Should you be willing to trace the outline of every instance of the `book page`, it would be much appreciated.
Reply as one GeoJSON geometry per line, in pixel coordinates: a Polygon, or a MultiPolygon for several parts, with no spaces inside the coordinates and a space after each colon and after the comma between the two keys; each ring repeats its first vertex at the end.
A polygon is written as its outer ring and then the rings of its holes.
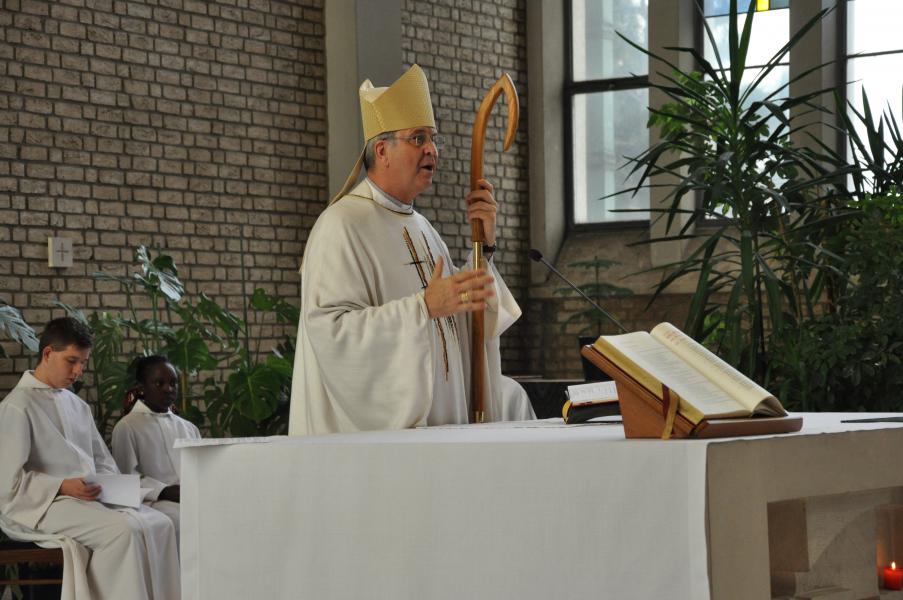
{"type": "Polygon", "coordinates": [[[780,403],[773,395],[677,328],[669,323],[661,323],[651,331],[651,336],[670,349],[682,359],[693,367],[731,396],[752,413],[775,415],[785,415],[786,413],[780,403]]]}
{"type": "MultiPolygon", "coordinates": [[[[606,350],[605,344],[614,349],[622,356],[669,388],[679,396],[682,404],[687,403],[693,406],[702,416],[709,417],[748,416],[749,412],[726,392],[710,381],[701,373],[685,362],[667,347],[645,332],[636,332],[628,334],[600,337],[597,343],[604,342],[601,349],[606,350]]],[[[642,379],[634,375],[635,369],[624,369],[642,383],[642,379]]],[[[651,390],[661,397],[661,390],[651,390]]],[[[608,351],[602,353],[609,357],[608,351]]],[[[680,411],[685,412],[682,405],[680,411]]]]}

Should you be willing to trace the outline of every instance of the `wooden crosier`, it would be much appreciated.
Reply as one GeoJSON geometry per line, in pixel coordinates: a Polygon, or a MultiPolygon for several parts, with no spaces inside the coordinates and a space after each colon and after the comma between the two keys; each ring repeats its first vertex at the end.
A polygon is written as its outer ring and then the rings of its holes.
{"type": "MultiPolygon", "coordinates": [[[[483,152],[488,118],[494,105],[500,94],[505,93],[508,109],[507,129],[504,141],[504,150],[508,150],[515,136],[519,114],[519,102],[517,92],[510,76],[506,72],[492,86],[480,104],[474,123],[472,138],[471,156],[470,191],[478,190],[478,181],[483,177],[483,152]]],[[[471,327],[471,396],[473,411],[472,423],[480,423],[485,421],[485,384],[486,380],[485,365],[484,330],[484,314],[482,310],[472,312],[471,327]]],[[[482,224],[477,218],[471,222],[473,254],[472,269],[478,269],[484,266],[482,246],[486,242],[482,224]]]]}

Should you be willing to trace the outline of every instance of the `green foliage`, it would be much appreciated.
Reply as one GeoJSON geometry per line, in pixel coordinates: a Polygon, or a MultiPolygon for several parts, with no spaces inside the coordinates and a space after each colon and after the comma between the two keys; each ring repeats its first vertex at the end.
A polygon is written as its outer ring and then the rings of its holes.
{"type": "Polygon", "coordinates": [[[261,311],[265,311],[274,312],[279,323],[296,325],[299,321],[300,313],[299,307],[293,305],[280,298],[268,294],[262,289],[259,288],[255,290],[250,299],[250,306],[261,311]]]}
{"type": "MultiPolygon", "coordinates": [[[[176,265],[170,256],[163,254],[153,257],[142,245],[136,251],[137,272],[127,277],[99,272],[94,275],[96,280],[117,282],[126,299],[127,310],[122,313],[98,312],[87,317],[75,308],[57,303],[71,315],[87,323],[94,331],[95,341],[90,364],[98,399],[95,415],[99,430],[105,435],[111,431],[127,390],[134,380],[130,359],[123,355],[124,340],[135,339],[139,354],[165,354],[180,373],[179,414],[201,426],[209,426],[212,435],[263,435],[283,432],[286,426],[294,349],[291,339],[287,339],[273,352],[261,357],[260,347],[252,350],[247,319],[240,318],[201,292],[195,299],[187,296],[176,265]],[[191,384],[191,379],[203,371],[215,371],[222,368],[228,373],[221,382],[210,376],[200,386],[191,384]],[[152,317],[139,319],[138,304],[148,304],[152,317]],[[147,303],[137,302],[143,295],[147,303]]],[[[298,309],[258,288],[245,302],[259,312],[273,312],[280,323],[297,322],[298,309]]]]}
{"type": "Polygon", "coordinates": [[[824,311],[794,328],[785,328],[776,335],[770,377],[780,388],[781,396],[789,407],[804,410],[844,410],[897,411],[901,409],[899,390],[903,384],[903,235],[903,141],[899,125],[890,107],[878,116],[873,113],[867,95],[862,95],[862,113],[849,104],[837,102],[841,130],[848,140],[848,155],[821,144],[837,165],[849,161],[846,170],[849,185],[848,197],[854,218],[843,226],[830,227],[824,235],[824,248],[845,260],[837,262],[837,269],[825,277],[824,311]]]}
{"type": "MultiPolygon", "coordinates": [[[[286,338],[262,360],[259,353],[253,356],[248,347],[241,348],[231,364],[232,372],[228,377],[222,391],[208,385],[205,394],[208,410],[208,417],[212,428],[230,432],[235,435],[254,435],[284,433],[287,429],[294,356],[294,339],[286,338]]],[[[298,323],[299,309],[259,288],[253,292],[248,304],[251,308],[275,313],[277,322],[291,324],[298,323]]]]}
{"type": "Polygon", "coordinates": [[[803,130],[798,120],[827,109],[814,104],[826,89],[799,97],[787,97],[786,88],[766,92],[759,88],[768,75],[825,13],[819,13],[791,36],[790,40],[761,70],[747,75],[745,62],[754,12],[748,14],[742,32],[737,25],[737,1],[731,0],[728,68],[716,52],[713,66],[694,48],[676,48],[677,52],[691,55],[700,71],[683,72],[672,63],[647,51],[652,59],[674,70],[663,85],[654,85],[671,100],[659,110],[651,110],[650,126],[659,128],[661,141],[631,161],[643,187],[668,181],[667,207],[657,211],[667,226],[667,235],[649,242],[688,240],[690,256],[666,266],[654,297],[685,276],[698,278],[684,330],[777,394],[788,408],[799,410],[900,410],[899,390],[903,384],[903,138],[890,109],[876,116],[864,94],[861,111],[837,101],[838,129],[849,140],[849,153],[839,151],[811,135],[810,149],[795,146],[790,136],[803,130]]]}
{"type": "MultiPolygon", "coordinates": [[[[827,155],[793,145],[789,137],[799,128],[799,118],[824,109],[813,103],[821,91],[798,97],[786,96],[786,87],[767,92],[762,83],[824,14],[824,10],[802,26],[761,69],[747,71],[746,59],[755,11],[748,12],[742,31],[737,27],[737,0],[730,1],[728,62],[715,51],[716,64],[709,63],[696,48],[675,48],[677,52],[692,56],[700,71],[686,72],[665,58],[634,45],[658,63],[674,70],[672,75],[664,75],[665,84],[652,84],[671,100],[659,110],[651,109],[650,125],[659,128],[662,139],[632,161],[632,172],[641,174],[638,187],[655,185],[651,178],[662,177],[670,182],[666,208],[654,210],[666,222],[667,234],[646,243],[686,240],[693,249],[690,256],[667,265],[651,301],[683,277],[697,278],[685,331],[696,339],[703,340],[730,363],[760,382],[765,379],[773,332],[812,316],[824,287],[824,273],[834,271],[838,257],[822,246],[823,234],[835,223],[852,215],[838,200],[837,187],[846,174],[833,167],[827,155]],[[695,205],[698,198],[698,208],[684,209],[686,203],[695,205]]],[[[713,41],[713,34],[703,19],[706,35],[713,41]]]]}
{"type": "MultiPolygon", "coordinates": [[[[34,330],[24,319],[20,311],[2,300],[0,300],[0,336],[5,336],[21,344],[32,352],[38,352],[39,340],[34,330]]],[[[0,345],[0,358],[7,358],[7,355],[2,345],[0,345]]]]}
{"type": "Polygon", "coordinates": [[[780,386],[781,397],[788,407],[799,410],[872,411],[900,411],[899,391],[903,385],[903,195],[894,192],[884,196],[867,196],[861,203],[859,217],[847,228],[838,232],[832,242],[846,259],[837,289],[836,303],[828,307],[829,311],[792,328],[785,328],[775,339],[771,378],[780,386]]]}
{"type": "MultiPolygon", "coordinates": [[[[903,136],[899,125],[890,107],[876,118],[872,111],[868,98],[863,87],[862,96],[863,110],[861,114],[849,101],[846,105],[847,110],[839,110],[842,132],[847,136],[852,166],[850,177],[852,181],[852,194],[855,199],[864,200],[870,195],[880,196],[894,193],[903,189],[903,136]]],[[[831,155],[839,162],[843,162],[843,158],[825,147],[826,152],[831,155]]],[[[836,103],[842,108],[840,99],[836,95],[836,103]]]]}
{"type": "MultiPolygon", "coordinates": [[[[581,291],[592,299],[598,304],[603,305],[603,301],[608,298],[628,296],[632,294],[632,290],[605,282],[602,278],[602,271],[621,263],[596,256],[593,259],[569,263],[567,267],[591,270],[594,278],[588,283],[578,286],[581,291]]],[[[563,333],[571,323],[584,323],[585,325],[579,330],[578,335],[592,334],[597,337],[603,333],[603,328],[610,322],[593,307],[588,307],[569,316],[560,326],[563,333]]],[[[553,293],[568,296],[577,296],[576,292],[570,287],[556,288],[553,293]]]]}

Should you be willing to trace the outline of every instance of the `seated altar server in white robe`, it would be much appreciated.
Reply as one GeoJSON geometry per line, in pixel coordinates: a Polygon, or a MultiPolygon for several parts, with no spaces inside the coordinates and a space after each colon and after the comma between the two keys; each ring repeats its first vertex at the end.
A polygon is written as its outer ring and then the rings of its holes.
{"type": "Polygon", "coordinates": [[[180,457],[173,445],[178,438],[200,439],[200,432],[194,424],[176,415],[172,410],[178,396],[178,378],[175,368],[164,356],[154,355],[140,358],[135,361],[136,386],[130,390],[126,408],[127,412],[114,427],[112,437],[112,452],[121,473],[141,475],[141,487],[151,490],[144,500],[152,507],[170,517],[175,525],[177,537],[180,529],[180,457]]]}
{"type": "Polygon", "coordinates": [[[171,600],[180,598],[179,564],[174,526],[167,516],[144,505],[137,509],[109,507],[97,501],[102,488],[85,480],[94,473],[120,473],[96,427],[89,406],[67,388],[79,378],[91,353],[92,339],[88,327],[69,317],[50,321],[40,337],[40,361],[34,371],[28,371],[0,405],[0,511],[5,531],[15,537],[59,543],[64,549],[64,556],[77,558],[64,563],[64,598],[83,600],[171,600]],[[85,572],[72,573],[78,567],[85,572]],[[76,552],[65,552],[74,547],[76,552]]]}
{"type": "Polygon", "coordinates": [[[453,265],[448,248],[436,230],[414,207],[414,199],[430,186],[437,169],[443,140],[436,129],[426,75],[416,64],[389,87],[375,88],[367,79],[358,90],[366,145],[344,187],[319,217],[307,241],[301,270],[302,298],[292,389],[289,434],[297,435],[389,429],[468,422],[470,410],[470,312],[484,309],[486,420],[519,420],[535,418],[529,399],[517,383],[500,375],[499,337],[522,313],[491,260],[496,247],[497,205],[490,182],[483,180],[465,199],[468,221],[479,218],[485,234],[488,269],[461,271],[453,265]],[[362,163],[367,177],[355,187],[362,163]]]}

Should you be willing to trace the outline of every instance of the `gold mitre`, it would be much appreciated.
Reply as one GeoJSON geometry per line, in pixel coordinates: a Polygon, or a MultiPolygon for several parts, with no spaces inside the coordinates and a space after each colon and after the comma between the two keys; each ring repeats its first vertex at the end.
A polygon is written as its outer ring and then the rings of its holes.
{"type": "Polygon", "coordinates": [[[414,64],[389,87],[374,87],[369,79],[364,81],[359,89],[361,112],[364,135],[364,147],[342,189],[330,200],[330,204],[348,193],[356,181],[361,169],[367,141],[382,133],[418,127],[435,127],[435,123],[428,84],[425,74],[418,65],[414,64]]]}

